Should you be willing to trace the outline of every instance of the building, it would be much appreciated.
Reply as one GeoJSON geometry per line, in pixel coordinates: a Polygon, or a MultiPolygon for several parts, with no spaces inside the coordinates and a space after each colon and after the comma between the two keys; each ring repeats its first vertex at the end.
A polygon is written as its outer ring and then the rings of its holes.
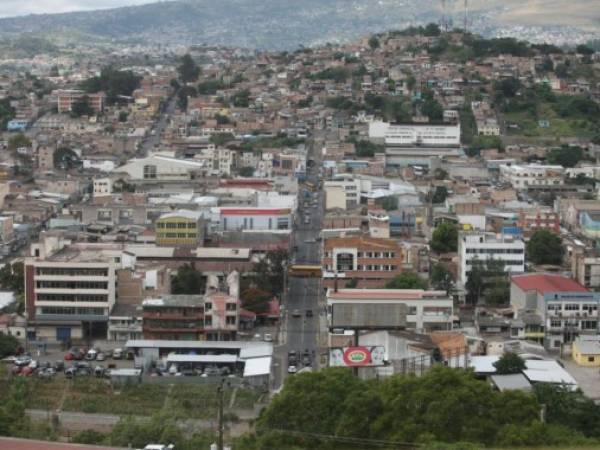
{"type": "Polygon", "coordinates": [[[578,365],[586,367],[600,367],[600,336],[579,336],[572,342],[572,358],[578,365]]]}
{"type": "Polygon", "coordinates": [[[261,231],[272,230],[291,230],[293,219],[293,212],[291,208],[269,207],[218,207],[219,217],[218,227],[219,231],[261,230],[261,231]]]}
{"type": "Polygon", "coordinates": [[[439,330],[451,330],[453,321],[453,299],[444,291],[412,290],[406,289],[345,289],[328,289],[327,294],[328,322],[332,324],[332,310],[334,305],[396,305],[401,304],[406,305],[406,328],[414,331],[427,333],[439,330]]]}
{"type": "Polygon", "coordinates": [[[516,319],[525,315],[536,314],[541,318],[544,329],[544,346],[549,349],[557,349],[566,343],[571,343],[577,337],[581,335],[597,335],[600,319],[598,306],[600,302],[600,293],[588,291],[584,286],[565,276],[552,274],[524,274],[511,277],[511,305],[516,319]]]}
{"type": "Polygon", "coordinates": [[[384,122],[371,122],[369,125],[369,138],[381,141],[387,146],[423,146],[456,147],[460,146],[460,125],[417,125],[413,124],[409,125],[404,125],[392,124],[384,122]]]}
{"type": "Polygon", "coordinates": [[[115,169],[115,172],[127,174],[131,180],[164,181],[190,180],[198,177],[205,176],[211,171],[207,166],[206,161],[186,159],[179,159],[171,156],[160,154],[153,154],[147,157],[138,159],[132,159],[126,164],[115,169]]]}
{"type": "Polygon", "coordinates": [[[560,217],[558,213],[551,210],[543,210],[538,208],[530,211],[523,211],[519,213],[518,225],[525,237],[531,236],[535,231],[542,230],[547,230],[560,235],[560,217]]]}
{"type": "Polygon", "coordinates": [[[201,213],[196,211],[180,210],[162,215],[157,219],[155,224],[157,245],[170,246],[189,246],[196,247],[203,245],[204,235],[204,222],[201,218],[201,213]]]}
{"type": "Polygon", "coordinates": [[[360,204],[360,180],[355,179],[352,177],[344,177],[341,179],[337,179],[334,181],[324,181],[325,203],[325,210],[338,209],[352,209],[360,204]]]}
{"type": "Polygon", "coordinates": [[[102,178],[98,179],[93,179],[93,197],[99,197],[106,196],[112,194],[113,186],[112,179],[108,178],[102,178]]]}
{"type": "Polygon", "coordinates": [[[333,287],[338,282],[340,286],[344,286],[353,279],[359,287],[383,288],[385,284],[401,272],[408,263],[404,249],[399,242],[393,239],[377,238],[366,236],[350,236],[346,237],[332,237],[325,239],[323,247],[322,267],[323,271],[323,283],[325,287],[333,287]]]}
{"type": "Polygon", "coordinates": [[[121,250],[107,250],[95,244],[74,244],[51,237],[31,246],[31,256],[25,259],[25,310],[29,325],[28,332],[28,339],[52,341],[67,341],[94,336],[106,338],[109,314],[115,304],[116,278],[116,270],[127,267],[132,268],[135,263],[135,256],[121,250]]]}
{"type": "Polygon", "coordinates": [[[105,105],[106,96],[104,93],[88,94],[81,90],[56,90],[51,94],[56,100],[57,108],[59,113],[68,113],[72,111],[73,104],[81,100],[86,95],[90,105],[95,112],[102,112],[105,105]]]}
{"type": "Polygon", "coordinates": [[[203,295],[169,295],[159,298],[147,299],[142,302],[143,311],[142,316],[143,322],[142,327],[144,339],[185,340],[201,340],[205,332],[205,304],[203,295]]]}
{"type": "Polygon", "coordinates": [[[459,274],[460,280],[464,285],[467,281],[469,273],[474,260],[484,263],[489,260],[502,261],[505,265],[505,271],[511,273],[523,273],[525,270],[525,244],[522,238],[517,236],[476,231],[459,232],[458,246],[459,262],[459,274]]]}
{"type": "Polygon", "coordinates": [[[532,187],[556,187],[564,185],[563,181],[565,169],[559,165],[542,165],[536,164],[520,165],[514,164],[512,165],[500,165],[500,178],[505,181],[511,184],[514,189],[521,190],[526,190],[532,187]]]}

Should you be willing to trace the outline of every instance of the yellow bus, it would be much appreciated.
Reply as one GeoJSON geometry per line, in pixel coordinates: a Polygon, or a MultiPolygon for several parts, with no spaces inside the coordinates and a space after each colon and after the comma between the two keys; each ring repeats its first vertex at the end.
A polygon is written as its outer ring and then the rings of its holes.
{"type": "Polygon", "coordinates": [[[295,264],[290,266],[289,270],[288,275],[292,277],[322,277],[322,272],[321,265],[307,265],[295,264]]]}

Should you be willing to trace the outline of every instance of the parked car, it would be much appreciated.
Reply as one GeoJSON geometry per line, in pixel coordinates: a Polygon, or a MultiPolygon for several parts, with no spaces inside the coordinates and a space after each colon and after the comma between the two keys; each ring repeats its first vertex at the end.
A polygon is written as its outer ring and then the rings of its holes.
{"type": "Polygon", "coordinates": [[[112,355],[113,359],[114,359],[118,360],[123,358],[123,351],[121,348],[117,348],[113,350],[112,355]]]}
{"type": "Polygon", "coordinates": [[[94,372],[95,376],[99,378],[102,377],[103,377],[105,369],[103,366],[99,365],[95,367],[94,372]]]}
{"type": "Polygon", "coordinates": [[[86,353],[85,358],[87,361],[91,361],[96,359],[98,352],[98,351],[94,349],[91,349],[86,353]]]}
{"type": "Polygon", "coordinates": [[[298,318],[296,317],[301,317],[301,313],[300,310],[296,309],[292,311],[292,317],[298,318]]]}
{"type": "Polygon", "coordinates": [[[37,360],[31,360],[27,367],[29,367],[35,370],[36,369],[39,367],[39,364],[37,360]]]}
{"type": "Polygon", "coordinates": [[[62,361],[58,361],[57,359],[53,365],[54,370],[57,372],[62,371],[60,372],[64,371],[65,367],[64,362],[62,361]]]}
{"type": "Polygon", "coordinates": [[[106,356],[104,352],[99,351],[96,356],[96,360],[99,361],[104,361],[106,360],[106,356]]]}
{"type": "Polygon", "coordinates": [[[263,337],[264,341],[267,342],[272,342],[273,340],[273,338],[271,334],[267,333],[265,333],[263,337]]]}
{"type": "Polygon", "coordinates": [[[292,350],[288,352],[288,364],[291,365],[296,365],[296,364],[298,360],[298,354],[296,351],[292,350]]]}
{"type": "Polygon", "coordinates": [[[43,369],[38,371],[38,377],[44,379],[51,379],[56,373],[56,371],[52,368],[45,368],[43,369]]]}
{"type": "Polygon", "coordinates": [[[288,373],[293,374],[297,372],[297,367],[294,365],[289,365],[288,368],[288,373]]]}
{"type": "Polygon", "coordinates": [[[26,355],[22,355],[22,356],[17,357],[14,362],[15,365],[21,367],[29,365],[31,363],[32,359],[30,356],[26,355]]]}
{"type": "Polygon", "coordinates": [[[307,349],[305,351],[302,356],[302,364],[306,366],[310,366],[311,364],[311,359],[310,354],[307,349]]]}

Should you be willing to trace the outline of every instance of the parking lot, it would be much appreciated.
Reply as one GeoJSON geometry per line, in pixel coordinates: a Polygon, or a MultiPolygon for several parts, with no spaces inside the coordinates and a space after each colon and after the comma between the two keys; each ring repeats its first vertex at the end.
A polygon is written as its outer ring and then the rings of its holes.
{"type": "Polygon", "coordinates": [[[600,401],[600,368],[590,367],[583,367],[576,364],[571,358],[567,359],[561,359],[560,361],[577,382],[579,386],[586,396],[596,401],[600,401]]]}

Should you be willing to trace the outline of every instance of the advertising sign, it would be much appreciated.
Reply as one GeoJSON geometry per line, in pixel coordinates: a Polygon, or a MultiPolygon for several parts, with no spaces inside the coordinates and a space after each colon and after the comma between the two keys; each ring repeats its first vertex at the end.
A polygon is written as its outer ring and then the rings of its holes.
{"type": "Polygon", "coordinates": [[[356,347],[330,348],[329,365],[331,367],[355,367],[376,366],[380,366],[384,365],[385,349],[383,346],[354,346],[356,347]]]}
{"type": "Polygon", "coordinates": [[[406,323],[407,307],[405,303],[395,304],[343,304],[337,303],[332,305],[332,313],[331,328],[338,328],[382,329],[391,329],[406,328],[406,323]]]}

